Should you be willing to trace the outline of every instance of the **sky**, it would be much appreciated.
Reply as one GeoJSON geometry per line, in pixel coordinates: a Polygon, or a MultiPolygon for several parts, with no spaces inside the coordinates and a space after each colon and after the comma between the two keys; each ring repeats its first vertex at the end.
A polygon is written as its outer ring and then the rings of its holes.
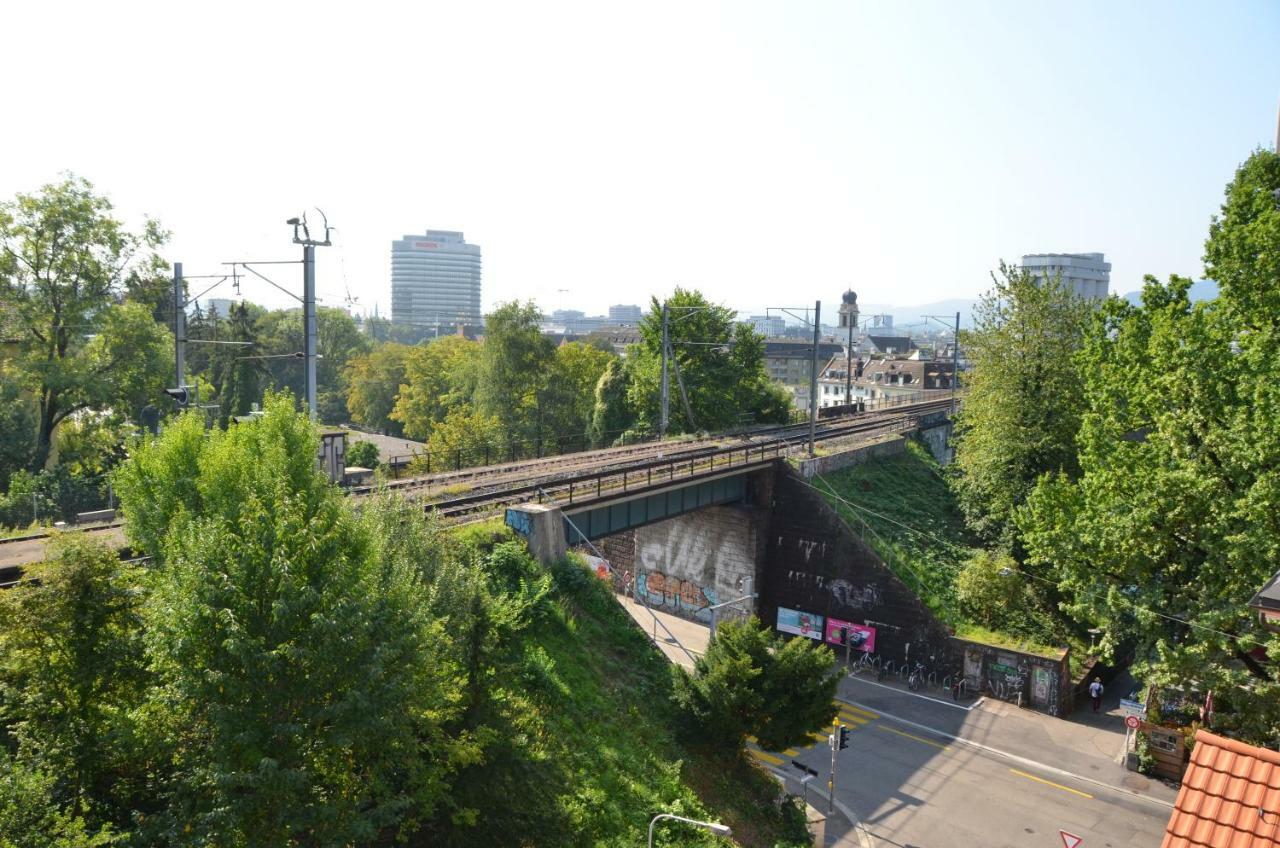
{"type": "MultiPolygon", "coordinates": [[[[90,179],[134,225],[149,214],[173,233],[163,253],[192,275],[220,272],[228,260],[297,259],[285,219],[317,206],[337,228],[334,247],[318,249],[318,289],[324,304],[390,311],[390,242],[428,228],[460,230],[483,250],[483,303],[532,299],[542,307],[602,312],[612,303],[642,303],[681,284],[743,311],[828,302],[852,286],[862,303],[909,305],[979,295],[999,262],[1034,252],[1106,252],[1116,293],[1140,288],[1142,274],[1199,276],[1207,226],[1237,165],[1256,148],[1274,146],[1280,93],[1280,2],[922,2],[370,3],[12,3],[5,13],[3,130],[0,134],[0,199],[36,189],[68,170],[90,179]]],[[[243,284],[245,298],[274,307],[293,303],[265,283],[243,284]]],[[[300,293],[301,270],[282,264],[268,276],[300,293]]],[[[209,296],[234,296],[227,283],[209,296]]]]}

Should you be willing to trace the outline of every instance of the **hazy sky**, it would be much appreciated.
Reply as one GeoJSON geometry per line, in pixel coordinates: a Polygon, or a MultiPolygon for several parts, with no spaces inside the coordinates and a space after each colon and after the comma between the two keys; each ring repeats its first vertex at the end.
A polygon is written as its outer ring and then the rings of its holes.
{"type": "MultiPolygon", "coordinates": [[[[166,253],[193,274],[214,272],[225,259],[294,259],[286,218],[309,206],[322,207],[339,230],[336,247],[320,250],[319,289],[326,302],[340,306],[345,291],[388,310],[390,241],[429,228],[461,230],[484,250],[484,305],[515,298],[594,312],[686,284],[736,308],[829,301],[851,284],[865,303],[910,304],[979,293],[996,263],[1029,252],[1106,252],[1116,292],[1138,288],[1142,273],[1198,275],[1206,227],[1237,164],[1256,147],[1273,145],[1280,88],[1280,2],[961,3],[957,2],[619,3],[259,3],[10,3],[5,11],[3,132],[0,139],[0,197],[34,189],[68,169],[92,179],[131,221],[149,212],[175,233],[166,253]]],[[[245,297],[275,306],[288,301],[264,284],[246,284],[245,297]]],[[[282,265],[276,278],[300,288],[300,271],[282,265]]]]}

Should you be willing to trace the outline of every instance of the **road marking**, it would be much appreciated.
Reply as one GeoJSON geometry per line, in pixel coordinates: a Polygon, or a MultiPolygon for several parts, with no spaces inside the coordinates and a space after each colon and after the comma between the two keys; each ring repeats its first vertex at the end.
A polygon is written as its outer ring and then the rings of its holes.
{"type": "Polygon", "coordinates": [[[857,681],[864,684],[886,689],[902,695],[907,695],[967,712],[975,708],[984,701],[985,697],[980,697],[971,704],[963,706],[950,700],[934,697],[903,689],[894,686],[890,686],[854,675],[850,675],[848,679],[857,681]]]}
{"type": "Polygon", "coordinates": [[[794,748],[788,748],[783,751],[786,756],[794,757],[799,756],[800,752],[794,748]]]}
{"type": "Polygon", "coordinates": [[[847,703],[840,701],[836,702],[841,711],[853,715],[861,716],[870,719],[880,719],[879,715],[868,710],[853,706],[847,703]]]}
{"type": "Polygon", "coordinates": [[[822,743],[830,742],[828,738],[829,734],[821,734],[814,732],[807,734],[812,738],[818,742],[824,742],[822,743]]]}
{"type": "Polygon", "coordinates": [[[749,749],[750,754],[759,760],[776,765],[782,765],[784,760],[766,752],[754,749],[749,749]]]}
{"type": "Polygon", "coordinates": [[[1032,767],[1098,786],[1119,793],[1150,802],[1168,809],[1173,809],[1173,803],[1150,795],[1087,776],[1078,774],[969,739],[898,716],[886,713],[885,717],[898,723],[932,733],[962,745],[1032,767]]]}
{"type": "Polygon", "coordinates": [[[882,730],[917,741],[930,745],[942,750],[948,750],[948,746],[913,734],[902,731],[881,724],[876,726],[882,730]]]}
{"type": "Polygon", "coordinates": [[[1094,799],[1092,795],[1036,776],[1016,769],[1011,768],[1010,772],[1020,776],[1052,787],[1090,799],[1094,799]]]}
{"type": "Polygon", "coordinates": [[[842,710],[839,717],[842,720],[853,723],[857,725],[864,725],[870,722],[872,720],[852,713],[847,713],[842,710]]]}

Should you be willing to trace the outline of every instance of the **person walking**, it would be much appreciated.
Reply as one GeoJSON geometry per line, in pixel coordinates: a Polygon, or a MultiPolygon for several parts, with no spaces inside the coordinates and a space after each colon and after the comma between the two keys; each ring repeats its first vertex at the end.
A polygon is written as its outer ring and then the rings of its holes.
{"type": "Polygon", "coordinates": [[[1088,689],[1092,699],[1092,709],[1093,713],[1098,713],[1100,709],[1104,688],[1099,677],[1095,677],[1088,689]]]}

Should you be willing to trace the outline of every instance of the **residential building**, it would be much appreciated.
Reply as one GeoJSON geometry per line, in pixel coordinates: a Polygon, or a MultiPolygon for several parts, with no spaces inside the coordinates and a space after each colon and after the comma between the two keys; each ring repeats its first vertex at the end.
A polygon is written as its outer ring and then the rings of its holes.
{"type": "Polygon", "coordinates": [[[916,346],[910,337],[868,334],[866,339],[869,352],[874,355],[891,356],[909,354],[916,346]]]}
{"type": "Polygon", "coordinates": [[[1248,606],[1258,612],[1261,623],[1273,630],[1280,630],[1280,572],[1276,572],[1270,579],[1249,602],[1248,606]]]}
{"type": "Polygon", "coordinates": [[[1090,300],[1103,300],[1109,295],[1109,274],[1112,266],[1105,261],[1103,253],[1065,254],[1051,254],[1028,254],[1022,257],[1022,268],[1029,272],[1042,282],[1060,277],[1062,283],[1078,297],[1090,300]]]}
{"type": "Polygon", "coordinates": [[[1280,753],[1214,734],[1201,729],[1196,732],[1190,764],[1185,771],[1160,848],[1233,848],[1237,846],[1269,846],[1280,844],[1280,753]]]}
{"type": "Polygon", "coordinates": [[[608,312],[608,319],[610,324],[620,325],[637,324],[641,319],[643,314],[641,306],[635,305],[614,305],[609,307],[608,312]]]}
{"type": "MultiPolygon", "coordinates": [[[[795,405],[799,408],[807,408],[810,402],[809,393],[813,362],[813,340],[766,339],[764,353],[765,369],[768,376],[779,383],[792,394],[795,405]]],[[[844,345],[834,341],[819,341],[817,362],[820,367],[838,353],[843,355],[844,345]]]]}
{"type": "Polygon", "coordinates": [[[460,326],[476,327],[484,323],[481,308],[481,247],[466,243],[463,232],[428,230],[424,235],[408,235],[392,243],[392,323],[435,328],[439,334],[452,334],[460,326]]]}
{"type": "Polygon", "coordinates": [[[628,347],[640,343],[641,335],[638,327],[626,325],[607,325],[594,330],[578,340],[588,343],[597,343],[602,342],[608,345],[620,356],[626,356],[628,347]]]}
{"type": "Polygon", "coordinates": [[[860,362],[854,384],[862,393],[856,396],[872,400],[893,400],[918,395],[921,391],[950,390],[952,386],[953,365],[950,360],[931,360],[916,350],[911,357],[887,357],[873,358],[860,362]]]}

